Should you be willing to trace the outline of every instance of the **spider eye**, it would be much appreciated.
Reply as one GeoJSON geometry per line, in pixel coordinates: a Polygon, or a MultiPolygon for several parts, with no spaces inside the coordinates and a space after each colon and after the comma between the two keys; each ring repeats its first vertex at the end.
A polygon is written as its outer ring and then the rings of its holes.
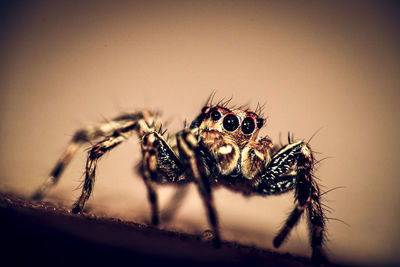
{"type": "Polygon", "coordinates": [[[241,129],[244,134],[252,134],[255,128],[255,123],[253,118],[248,117],[243,120],[241,129]]]}
{"type": "Polygon", "coordinates": [[[222,116],[220,112],[215,110],[211,112],[211,119],[214,121],[218,121],[222,116]]]}
{"type": "Polygon", "coordinates": [[[239,124],[239,120],[238,119],[235,115],[231,114],[227,114],[229,115],[226,115],[223,121],[223,126],[225,130],[230,131],[234,131],[238,128],[239,124]]]}

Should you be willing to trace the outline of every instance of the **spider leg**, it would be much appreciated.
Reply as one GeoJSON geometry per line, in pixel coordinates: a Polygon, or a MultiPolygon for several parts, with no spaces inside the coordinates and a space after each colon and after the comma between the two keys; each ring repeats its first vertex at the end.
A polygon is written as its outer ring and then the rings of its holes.
{"type": "Polygon", "coordinates": [[[311,234],[312,260],[317,263],[318,263],[327,261],[326,256],[323,250],[323,244],[325,236],[325,219],[320,202],[320,191],[317,183],[313,180],[311,188],[311,198],[310,203],[308,207],[308,212],[310,225],[309,225],[311,234]]]}
{"type": "Polygon", "coordinates": [[[45,181],[34,193],[31,197],[34,200],[39,200],[43,199],[51,188],[56,185],[60,178],[63,172],[68,165],[78,149],[85,143],[89,143],[96,142],[102,137],[111,135],[115,129],[121,128],[126,122],[133,121],[137,121],[142,118],[150,116],[149,112],[145,111],[141,112],[129,114],[125,114],[117,117],[110,121],[99,123],[95,125],[84,128],[77,131],[75,133],[64,152],[61,156],[45,181]]]}
{"type": "Polygon", "coordinates": [[[157,165],[156,152],[152,148],[148,149],[143,149],[143,160],[142,177],[148,192],[148,197],[151,207],[152,214],[152,218],[151,222],[155,226],[159,224],[159,216],[158,199],[154,184],[152,180],[155,180],[157,177],[157,165]]]}
{"type": "Polygon", "coordinates": [[[94,184],[95,180],[95,175],[97,163],[98,159],[104,155],[104,154],[120,144],[124,141],[136,130],[141,137],[144,133],[150,131],[149,124],[149,120],[144,118],[137,120],[133,120],[125,122],[119,129],[115,129],[112,134],[96,144],[90,149],[86,163],[85,176],[81,195],[75,203],[72,210],[73,213],[80,213],[83,209],[85,203],[89,198],[93,189],[94,184]]]}
{"type": "Polygon", "coordinates": [[[188,191],[188,186],[185,184],[182,185],[177,187],[177,188],[169,202],[167,203],[166,207],[162,212],[161,217],[163,222],[166,223],[170,222],[174,217],[180,206],[181,206],[182,202],[187,195],[188,191]]]}
{"type": "Polygon", "coordinates": [[[304,207],[300,206],[297,202],[294,208],[286,220],[284,226],[280,229],[278,233],[275,237],[273,241],[273,243],[274,247],[278,248],[283,242],[286,238],[291,230],[298,222],[300,218],[304,211],[304,207]]]}
{"type": "Polygon", "coordinates": [[[320,194],[318,186],[312,176],[313,166],[313,156],[309,147],[302,141],[298,141],[287,145],[282,148],[274,155],[263,173],[262,173],[252,181],[254,191],[260,194],[279,194],[295,189],[295,207],[289,215],[285,223],[274,239],[273,243],[275,247],[279,247],[284,241],[292,229],[298,222],[304,211],[307,210],[309,215],[310,231],[312,251],[312,260],[315,262],[324,262],[326,259],[322,248],[325,232],[325,218],[320,203],[320,194]]]}
{"type": "Polygon", "coordinates": [[[155,188],[155,183],[181,183],[185,182],[185,178],[183,175],[183,166],[176,155],[168,144],[158,132],[149,132],[142,137],[142,149],[143,159],[142,164],[139,168],[148,192],[148,198],[151,206],[152,216],[152,225],[159,225],[159,211],[157,194],[155,188]]]}
{"type": "Polygon", "coordinates": [[[67,148],[59,159],[54,167],[50,173],[49,177],[45,181],[34,193],[31,197],[34,200],[39,200],[43,199],[51,188],[58,182],[61,175],[63,171],[69,163],[72,158],[78,149],[82,144],[88,140],[87,136],[87,132],[84,130],[79,130],[74,136],[67,147],[67,148]]]}
{"type": "Polygon", "coordinates": [[[220,246],[220,236],[219,231],[218,220],[212,195],[211,187],[209,179],[208,171],[205,165],[204,160],[201,155],[204,155],[205,149],[198,142],[194,134],[188,130],[184,130],[177,135],[177,143],[180,156],[185,168],[186,172],[196,183],[201,196],[206,207],[209,222],[213,230],[214,236],[213,241],[215,246],[218,247],[220,246]]]}

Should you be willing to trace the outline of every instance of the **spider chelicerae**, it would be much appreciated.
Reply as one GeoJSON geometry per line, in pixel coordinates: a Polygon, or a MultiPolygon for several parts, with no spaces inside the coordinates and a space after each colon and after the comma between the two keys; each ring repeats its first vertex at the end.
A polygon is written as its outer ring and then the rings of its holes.
{"type": "Polygon", "coordinates": [[[84,181],[81,194],[72,209],[72,213],[80,213],[91,194],[94,185],[97,162],[103,155],[123,142],[136,131],[141,141],[141,146],[143,159],[140,163],[138,169],[146,186],[151,209],[152,225],[158,225],[160,218],[155,184],[175,184],[182,188],[189,182],[195,182],[206,209],[208,220],[213,232],[213,239],[215,246],[221,245],[218,219],[213,199],[212,188],[222,186],[234,191],[240,192],[247,196],[256,195],[275,195],[294,190],[295,204],[285,223],[273,240],[274,247],[279,247],[305,211],[308,216],[313,262],[322,262],[326,260],[323,247],[325,236],[325,219],[320,201],[320,190],[313,176],[314,155],[306,141],[293,141],[291,137],[288,144],[275,146],[268,137],[258,137],[259,131],[265,124],[266,120],[259,114],[262,110],[259,106],[254,113],[244,108],[227,107],[227,102],[212,103],[210,97],[199,115],[186,127],[171,138],[165,138],[157,114],[150,111],[141,111],[119,116],[110,121],[97,124],[77,131],[65,151],[44,183],[33,195],[33,199],[38,200],[42,199],[51,187],[56,184],[65,168],[79,147],[83,144],[89,142],[93,144],[88,153],[84,181]]]}

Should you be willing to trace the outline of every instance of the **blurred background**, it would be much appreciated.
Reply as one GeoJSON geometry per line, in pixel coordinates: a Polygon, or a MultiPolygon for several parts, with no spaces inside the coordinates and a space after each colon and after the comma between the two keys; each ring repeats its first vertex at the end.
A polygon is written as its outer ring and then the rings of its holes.
{"type": "MultiPolygon", "coordinates": [[[[400,61],[399,8],[396,1],[335,1],[331,2],[265,1],[69,1],[1,1],[0,21],[0,190],[29,196],[45,179],[68,143],[75,130],[89,124],[111,118],[123,112],[146,108],[161,111],[171,134],[180,131],[185,120],[192,121],[212,91],[216,91],[216,99],[233,97],[233,104],[265,104],[264,113],[267,118],[267,125],[262,132],[278,144],[280,134],[284,143],[289,130],[298,139],[308,139],[318,130],[311,143],[318,159],[329,157],[318,165],[316,172],[323,191],[341,187],[324,195],[324,202],[329,208],[327,252],[338,263],[371,265],[380,264],[392,265],[400,264],[400,212],[398,143],[400,104],[400,61]]],[[[150,211],[143,182],[133,169],[141,157],[138,140],[135,136],[100,160],[94,192],[86,207],[98,216],[109,216],[145,223],[149,221],[150,211]]],[[[223,189],[217,189],[215,199],[221,224],[223,238],[272,249],[272,239],[293,206],[293,193],[265,198],[257,197],[247,198],[223,189]]],[[[78,198],[88,144],[76,156],[46,200],[69,206],[78,198]]],[[[195,188],[191,186],[190,193],[173,222],[160,227],[201,234],[208,227],[205,212],[195,188]]],[[[276,251],[308,256],[310,252],[306,221],[304,217],[284,245],[276,251]]],[[[158,187],[162,208],[174,192],[174,186],[158,187]]]]}

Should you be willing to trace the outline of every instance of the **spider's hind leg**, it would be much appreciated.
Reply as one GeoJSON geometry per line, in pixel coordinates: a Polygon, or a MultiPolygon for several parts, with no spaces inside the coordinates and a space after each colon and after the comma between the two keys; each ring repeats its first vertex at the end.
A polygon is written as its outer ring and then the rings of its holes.
{"type": "Polygon", "coordinates": [[[76,131],[63,154],[61,156],[45,181],[34,193],[31,198],[34,200],[40,200],[44,198],[48,192],[59,180],[63,172],[71,160],[78,149],[85,143],[94,143],[99,141],[103,137],[111,135],[114,131],[123,129],[127,123],[136,123],[140,120],[145,119],[148,123],[153,123],[153,115],[148,110],[136,113],[124,114],[113,119],[114,120],[107,121],[92,125],[76,131]]]}
{"type": "Polygon", "coordinates": [[[114,129],[121,127],[120,125],[123,121],[117,119],[110,122],[106,122],[100,123],[96,125],[87,127],[76,131],[63,154],[61,156],[45,181],[34,193],[31,197],[34,200],[39,200],[43,199],[51,188],[56,185],[60,178],[63,172],[68,165],[79,148],[84,144],[98,141],[100,137],[110,135],[114,129]]]}
{"type": "Polygon", "coordinates": [[[155,120],[154,115],[149,112],[138,112],[138,113],[122,115],[111,122],[119,121],[119,127],[113,130],[110,135],[109,135],[95,145],[93,145],[88,154],[88,157],[86,162],[85,179],[84,181],[81,195],[75,203],[72,210],[73,213],[80,213],[83,209],[85,203],[89,198],[93,189],[95,178],[95,174],[98,160],[107,152],[111,150],[123,142],[136,130],[140,138],[145,133],[150,131],[153,124],[152,122],[155,120]]]}
{"type": "Polygon", "coordinates": [[[84,143],[89,141],[89,135],[87,130],[81,130],[77,131],[64,152],[57,162],[47,178],[39,188],[35,191],[31,197],[34,200],[41,200],[45,197],[48,192],[59,180],[63,171],[69,163],[76,152],[80,146],[84,143]]]}

